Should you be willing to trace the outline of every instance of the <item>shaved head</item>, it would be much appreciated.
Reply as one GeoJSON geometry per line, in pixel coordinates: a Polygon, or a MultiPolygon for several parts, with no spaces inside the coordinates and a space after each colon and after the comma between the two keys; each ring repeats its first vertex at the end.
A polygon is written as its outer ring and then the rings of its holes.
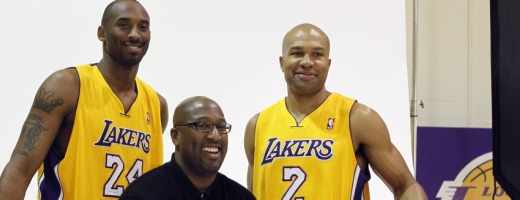
{"type": "Polygon", "coordinates": [[[134,0],[116,0],[107,5],[107,6],[104,11],[102,18],[101,24],[102,26],[106,26],[110,18],[111,19],[113,17],[114,11],[117,5],[124,2],[134,2],[140,5],[141,5],[138,1],[134,0]]]}
{"type": "Polygon", "coordinates": [[[318,27],[312,24],[307,23],[303,23],[298,25],[293,28],[284,36],[282,48],[282,55],[285,55],[289,47],[289,43],[290,45],[296,38],[301,37],[307,37],[313,35],[320,35],[325,41],[326,48],[327,54],[329,53],[330,49],[330,42],[328,36],[318,27]]]}
{"type": "Polygon", "coordinates": [[[204,109],[210,107],[217,107],[220,112],[222,112],[220,106],[213,100],[207,97],[203,96],[195,96],[184,100],[177,106],[174,112],[173,121],[174,124],[179,123],[185,123],[190,120],[190,119],[197,110],[204,109]]]}

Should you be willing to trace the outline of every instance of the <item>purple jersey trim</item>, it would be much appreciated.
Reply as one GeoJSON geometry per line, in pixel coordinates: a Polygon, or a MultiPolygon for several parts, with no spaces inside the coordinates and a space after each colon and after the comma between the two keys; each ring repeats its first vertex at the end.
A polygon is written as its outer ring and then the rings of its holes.
{"type": "Polygon", "coordinates": [[[352,198],[350,199],[355,200],[360,200],[365,199],[364,194],[365,184],[369,181],[371,177],[368,168],[364,171],[363,172],[359,166],[356,167],[356,168],[353,186],[352,198]]]}
{"type": "Polygon", "coordinates": [[[39,194],[41,200],[55,200],[63,198],[62,193],[63,192],[61,186],[57,172],[57,167],[63,158],[64,157],[60,151],[53,145],[50,149],[44,161],[44,168],[43,173],[39,179],[39,194]]]}

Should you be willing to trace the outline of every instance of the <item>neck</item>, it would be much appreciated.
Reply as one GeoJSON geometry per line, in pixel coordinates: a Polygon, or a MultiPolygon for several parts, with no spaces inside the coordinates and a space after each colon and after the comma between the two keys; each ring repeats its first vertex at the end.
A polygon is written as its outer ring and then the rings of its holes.
{"type": "Polygon", "coordinates": [[[204,175],[198,174],[191,169],[186,166],[180,157],[180,155],[175,154],[175,159],[177,163],[193,185],[194,185],[197,190],[202,193],[206,191],[213,182],[215,181],[216,177],[216,173],[208,176],[209,175],[204,175]]]}
{"type": "Polygon", "coordinates": [[[135,90],[135,80],[139,66],[138,65],[134,66],[123,66],[109,59],[103,58],[98,64],[98,68],[106,81],[111,88],[115,93],[133,91],[135,90]]]}
{"type": "Polygon", "coordinates": [[[324,89],[317,93],[310,95],[298,95],[293,93],[289,93],[286,99],[286,105],[288,110],[298,123],[299,123],[308,115],[321,105],[327,98],[331,93],[324,89]]]}

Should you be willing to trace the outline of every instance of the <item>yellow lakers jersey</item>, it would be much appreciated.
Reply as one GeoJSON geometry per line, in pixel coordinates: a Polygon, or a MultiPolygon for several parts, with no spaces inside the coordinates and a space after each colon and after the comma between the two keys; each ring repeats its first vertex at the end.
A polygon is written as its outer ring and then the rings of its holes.
{"type": "Polygon", "coordinates": [[[298,124],[291,114],[287,111],[285,99],[278,102],[260,113],[256,124],[255,137],[255,145],[253,175],[253,193],[260,200],[328,199],[369,199],[367,182],[370,177],[369,171],[362,172],[358,166],[351,138],[349,119],[350,112],[355,100],[333,92],[319,107],[307,116],[298,124]]]}
{"type": "Polygon", "coordinates": [[[130,183],[144,173],[158,166],[163,164],[163,149],[162,130],[160,110],[160,103],[158,95],[153,89],[138,78],[135,79],[138,95],[130,110],[126,114],[122,103],[113,92],[95,65],[86,65],[76,67],[80,80],[80,88],[79,97],[74,124],[65,156],[53,145],[38,172],[39,199],[63,199],[67,200],[100,199],[116,199],[130,183]]]}

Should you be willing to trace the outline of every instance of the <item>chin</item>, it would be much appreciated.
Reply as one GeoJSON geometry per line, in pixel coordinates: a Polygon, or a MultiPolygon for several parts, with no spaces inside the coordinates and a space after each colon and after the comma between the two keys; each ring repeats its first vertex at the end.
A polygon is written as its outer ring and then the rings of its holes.
{"type": "Polygon", "coordinates": [[[209,174],[213,174],[218,172],[220,168],[222,163],[210,163],[212,164],[208,164],[201,166],[202,170],[209,174]]]}
{"type": "Polygon", "coordinates": [[[218,173],[218,172],[220,168],[221,167],[205,167],[201,170],[205,173],[203,174],[212,175],[213,175],[217,173],[218,173]]]}
{"type": "Polygon", "coordinates": [[[294,87],[294,89],[292,91],[294,94],[302,96],[308,96],[316,94],[320,92],[320,89],[315,88],[303,87],[294,87]]]}
{"type": "Polygon", "coordinates": [[[139,58],[135,57],[137,58],[129,58],[125,59],[122,63],[127,66],[133,66],[137,65],[141,62],[142,58],[143,57],[137,57],[139,58]]]}

